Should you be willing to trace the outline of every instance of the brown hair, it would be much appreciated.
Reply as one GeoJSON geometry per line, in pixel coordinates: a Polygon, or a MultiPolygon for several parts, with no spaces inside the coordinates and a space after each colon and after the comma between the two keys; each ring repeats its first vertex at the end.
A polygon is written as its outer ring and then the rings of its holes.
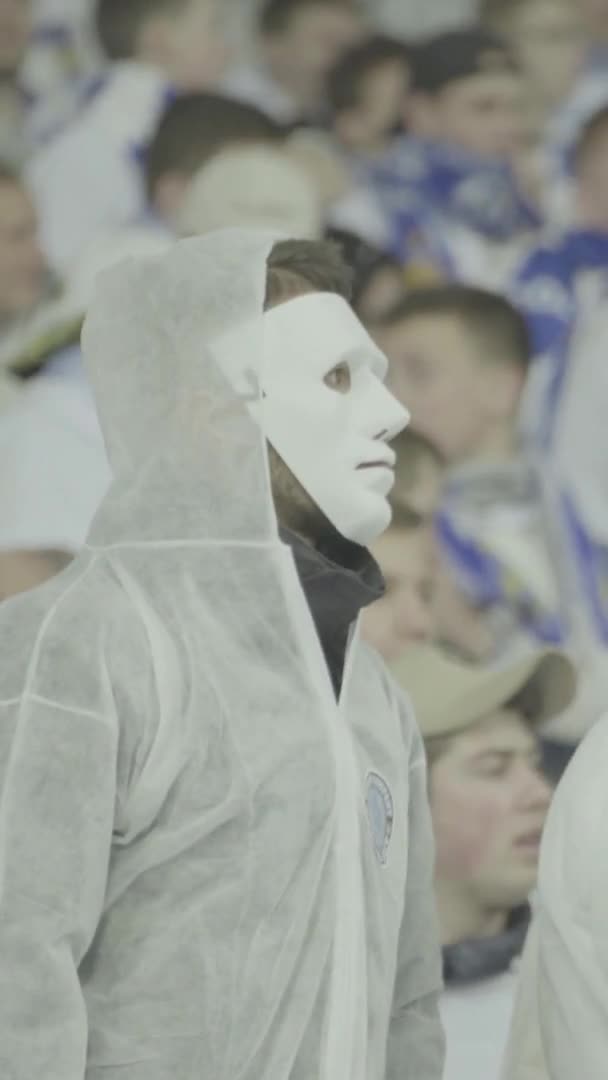
{"type": "Polygon", "coordinates": [[[106,56],[112,61],[132,59],[137,51],[138,39],[142,25],[151,17],[163,12],[172,13],[186,7],[188,0],[97,0],[95,19],[97,35],[106,56]]]}
{"type": "Polygon", "coordinates": [[[588,153],[593,149],[597,140],[603,136],[608,128],[608,106],[603,106],[592,115],[584,125],[575,145],[573,158],[575,167],[580,167],[588,153]]]}
{"type": "Polygon", "coordinates": [[[356,13],[358,9],[355,0],[264,0],[259,14],[258,25],[261,33],[267,35],[279,34],[287,30],[297,15],[306,9],[320,7],[344,9],[356,13]]]}
{"type": "Polygon", "coordinates": [[[0,183],[7,185],[13,185],[19,187],[24,187],[24,183],[17,170],[6,162],[0,160],[0,183]]]}
{"type": "Polygon", "coordinates": [[[378,329],[389,329],[420,316],[451,317],[458,320],[482,346],[483,359],[490,362],[514,365],[527,372],[532,358],[532,345],[526,322],[523,316],[508,299],[498,293],[472,286],[460,284],[444,284],[411,291],[382,317],[377,322],[378,329]]]}
{"type": "Polygon", "coordinates": [[[267,281],[265,303],[266,309],[311,292],[329,292],[351,301],[353,273],[344,260],[337,244],[328,241],[284,240],[274,245],[267,262],[267,281]]]}
{"type": "Polygon", "coordinates": [[[218,153],[230,145],[250,142],[279,145],[286,139],[283,128],[255,106],[234,100],[213,92],[194,92],[179,95],[166,109],[145,152],[145,173],[148,196],[153,197],[157,184],[162,177],[172,172],[192,176],[218,153]]]}

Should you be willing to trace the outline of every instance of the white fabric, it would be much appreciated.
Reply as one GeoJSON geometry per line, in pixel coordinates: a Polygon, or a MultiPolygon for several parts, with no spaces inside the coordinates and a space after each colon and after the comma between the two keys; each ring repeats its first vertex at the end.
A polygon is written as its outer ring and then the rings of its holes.
{"type": "MultiPolygon", "coordinates": [[[[364,546],[372,542],[389,526],[391,515],[387,497],[394,483],[395,454],[387,445],[406,425],[410,417],[384,385],[388,363],[344,300],[332,294],[311,294],[276,307],[264,316],[264,372],[262,378],[263,403],[255,412],[269,441],[329,521],[347,539],[364,546]],[[339,393],[323,381],[339,364],[348,367],[350,384],[349,393],[339,393]]],[[[222,342],[222,359],[227,351],[237,359],[241,379],[250,364],[249,326],[238,341],[234,333],[222,342]]],[[[234,378],[234,363],[228,364],[234,378]]]]}
{"type": "MultiPolygon", "coordinates": [[[[84,543],[94,515],[108,487],[110,472],[93,398],[82,366],[80,348],[72,347],[55,354],[40,373],[27,381],[20,392],[0,410],[0,550],[61,550],[76,554],[84,543]]],[[[82,318],[90,303],[98,273],[128,256],[152,255],[168,249],[174,238],[162,227],[149,223],[100,237],[76,263],[61,297],[42,308],[33,321],[3,341],[0,351],[0,369],[7,367],[39,340],[82,318]]]]}
{"type": "Polygon", "coordinates": [[[510,971],[494,978],[482,980],[470,986],[446,989],[440,1001],[440,1012],[446,1035],[447,1056],[443,1080],[499,1080],[501,1065],[508,1035],[516,987],[515,975],[510,971]]]}
{"type": "Polygon", "coordinates": [[[146,201],[138,155],[151,136],[168,97],[169,89],[166,79],[156,71],[134,61],[115,64],[109,69],[105,85],[60,134],[53,139],[34,156],[26,173],[40,213],[42,241],[49,260],[58,271],[65,272],[98,233],[129,223],[141,214],[146,201]]]}
{"type": "Polygon", "coordinates": [[[566,372],[555,417],[550,456],[544,463],[545,488],[549,512],[557,524],[558,552],[561,562],[561,581],[573,630],[574,645],[582,666],[580,712],[587,728],[605,707],[608,690],[607,644],[600,636],[585,579],[586,573],[594,580],[590,587],[601,607],[605,608],[606,565],[601,561],[595,569],[577,550],[570,531],[563,524],[562,500],[565,495],[574,501],[578,517],[588,536],[599,549],[608,550],[608,486],[606,470],[603,466],[608,450],[605,419],[608,406],[608,370],[606,366],[604,345],[608,331],[608,315],[603,301],[598,308],[581,309],[580,325],[572,340],[566,372]]]}
{"type": "Polygon", "coordinates": [[[500,1080],[550,1080],[543,1046],[539,1020],[537,984],[538,976],[538,947],[537,924],[533,922],[528,933],[520,967],[511,1026],[500,1080]]]}
{"type": "Polygon", "coordinates": [[[181,236],[200,235],[217,229],[238,226],[254,226],[268,228],[296,238],[319,238],[322,232],[322,216],[321,199],[312,179],[280,150],[271,147],[241,144],[215,155],[192,179],[175,221],[177,231],[181,236]]]}
{"type": "Polygon", "coordinates": [[[608,717],[594,727],[575,756],[558,789],[547,822],[541,856],[536,927],[528,945],[504,1080],[570,1080],[577,1076],[589,1080],[604,1080],[608,1055],[608,959],[606,925],[606,894],[608,875],[606,828],[608,805],[608,717]],[[527,1049],[526,1053],[518,1052],[520,1045],[527,1049]]]}
{"type": "Polygon", "coordinates": [[[417,1080],[440,1080],[443,1056],[436,1001],[440,980],[432,897],[432,843],[421,741],[409,712],[378,661],[354,636],[349,648],[342,692],[337,702],[290,551],[278,539],[262,433],[213,361],[208,345],[234,325],[250,325],[250,363],[260,385],[263,338],[262,307],[269,240],[252,232],[182,242],[163,257],[129,262],[105,275],[87,320],[84,347],[115,477],[81,556],[53,583],[0,607],[0,1052],[3,1075],[23,1080],[168,1080],[286,1080],[402,1080],[404,1065],[417,1080]]]}
{"type": "Polygon", "coordinates": [[[388,223],[375,196],[371,190],[362,186],[354,186],[351,190],[331,204],[328,209],[327,220],[334,227],[355,233],[370,244],[382,249],[391,247],[388,223]]]}
{"type": "Polygon", "coordinates": [[[231,70],[222,82],[222,91],[233,98],[255,106],[279,123],[289,124],[298,119],[300,112],[297,102],[287,91],[276,82],[268,69],[264,65],[250,64],[231,70]]]}
{"type": "Polygon", "coordinates": [[[0,550],[61,550],[75,553],[81,548],[95,513],[108,487],[110,474],[93,400],[77,356],[66,371],[49,371],[32,379],[19,394],[0,413],[0,550]]]}

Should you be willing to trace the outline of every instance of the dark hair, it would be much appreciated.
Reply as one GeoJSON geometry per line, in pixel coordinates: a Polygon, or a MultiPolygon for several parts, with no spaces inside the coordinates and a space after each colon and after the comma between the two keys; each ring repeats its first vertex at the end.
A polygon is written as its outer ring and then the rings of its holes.
{"type": "Polygon", "coordinates": [[[523,315],[502,295],[476,287],[457,284],[448,284],[411,291],[383,317],[378,320],[378,328],[389,328],[419,316],[454,316],[484,347],[484,357],[487,361],[514,364],[527,371],[531,360],[532,349],[529,331],[523,315]]]}
{"type": "Polygon", "coordinates": [[[582,128],[575,145],[573,159],[575,167],[580,166],[588,153],[592,150],[597,139],[603,135],[608,126],[608,104],[595,112],[587,121],[582,128]]]}
{"type": "Polygon", "coordinates": [[[392,529],[408,530],[414,532],[423,527],[427,522],[425,518],[422,514],[406,504],[397,500],[393,501],[391,497],[389,501],[392,516],[388,531],[392,529]]]}
{"type": "Polygon", "coordinates": [[[395,471],[395,485],[393,491],[395,501],[403,504],[405,495],[415,485],[421,462],[428,461],[440,468],[444,468],[444,463],[440,453],[436,448],[427,438],[408,426],[391,441],[391,447],[395,452],[397,456],[395,471]]]}
{"type": "Polygon", "coordinates": [[[328,227],[325,231],[325,237],[338,245],[344,260],[352,269],[352,306],[357,313],[360,305],[364,300],[365,294],[376,273],[382,270],[396,270],[402,272],[402,267],[398,260],[383,250],[370,244],[355,233],[334,227],[328,227]]]}
{"type": "Polygon", "coordinates": [[[455,732],[453,734],[429,737],[424,739],[424,745],[428,772],[430,773],[434,765],[446,754],[454,740],[462,732],[455,732]]]}
{"type": "Polygon", "coordinates": [[[145,157],[145,169],[148,194],[152,195],[160,178],[171,170],[192,176],[208,160],[230,143],[249,140],[279,143],[285,136],[284,129],[255,106],[236,101],[213,93],[200,92],[180,95],[168,106],[147,149],[145,157]]]}
{"type": "Polygon", "coordinates": [[[411,49],[410,56],[412,90],[431,95],[439,93],[451,83],[477,75],[488,73],[519,73],[519,67],[505,40],[500,36],[480,25],[474,25],[464,29],[448,31],[419,42],[411,49]]]}
{"type": "Polygon", "coordinates": [[[18,171],[10,164],[0,159],[0,183],[8,184],[20,187],[24,187],[24,183],[18,171]]]}
{"type": "Polygon", "coordinates": [[[267,281],[265,308],[274,306],[310,292],[325,292],[334,293],[349,301],[352,289],[352,272],[344,261],[337,245],[327,241],[288,240],[275,243],[267,262],[267,281]]]}
{"type": "Polygon", "coordinates": [[[315,7],[338,8],[357,12],[358,6],[354,0],[264,0],[259,15],[258,25],[262,34],[271,35],[280,33],[286,30],[299,12],[306,9],[315,7]]]}
{"type": "Polygon", "coordinates": [[[165,12],[170,13],[184,7],[189,0],[97,0],[95,19],[98,39],[106,56],[112,61],[131,59],[136,53],[138,38],[142,25],[152,16],[165,12]]]}
{"type": "Polygon", "coordinates": [[[408,48],[403,42],[384,35],[376,35],[355,46],[342,55],[328,75],[326,87],[326,95],[333,114],[358,106],[361,100],[365,79],[378,68],[389,62],[401,62],[406,71],[409,54],[408,48]]]}

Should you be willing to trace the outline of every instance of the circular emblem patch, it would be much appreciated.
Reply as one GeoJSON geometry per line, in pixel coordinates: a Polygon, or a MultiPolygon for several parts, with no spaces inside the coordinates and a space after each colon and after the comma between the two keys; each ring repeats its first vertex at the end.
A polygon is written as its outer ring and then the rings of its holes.
{"type": "Polygon", "coordinates": [[[387,783],[382,777],[375,773],[370,772],[367,779],[367,803],[368,817],[372,839],[377,858],[382,865],[387,864],[388,850],[392,834],[394,821],[394,807],[392,795],[387,783]]]}

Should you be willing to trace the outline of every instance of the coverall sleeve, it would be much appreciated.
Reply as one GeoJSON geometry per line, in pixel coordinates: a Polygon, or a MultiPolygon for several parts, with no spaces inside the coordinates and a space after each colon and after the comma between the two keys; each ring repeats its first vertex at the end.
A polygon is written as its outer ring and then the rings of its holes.
{"type": "Polygon", "coordinates": [[[550,1080],[543,1047],[540,1026],[538,1006],[538,941],[537,924],[533,922],[529,931],[519,971],[518,988],[503,1069],[501,1073],[501,1080],[550,1080]]]}
{"type": "Polygon", "coordinates": [[[409,857],[404,912],[400,936],[398,964],[388,1045],[386,1080],[441,1080],[444,1068],[445,1040],[439,1014],[439,998],[442,988],[442,975],[438,928],[433,890],[434,846],[427,794],[425,757],[421,737],[416,729],[410,761],[409,816],[409,857]]]}
{"type": "Polygon", "coordinates": [[[103,907],[114,819],[117,741],[115,719],[81,711],[60,703],[27,694],[17,701],[0,703],[0,1075],[3,1080],[83,1080],[87,1063],[87,1013],[77,970],[94,937],[103,907]]]}
{"type": "Polygon", "coordinates": [[[548,1073],[553,1080],[606,1080],[608,1058],[608,924],[606,910],[608,879],[608,850],[606,840],[606,824],[608,820],[608,717],[594,726],[580,747],[557,790],[547,823],[541,854],[536,929],[536,988],[540,1029],[548,1073]]]}

